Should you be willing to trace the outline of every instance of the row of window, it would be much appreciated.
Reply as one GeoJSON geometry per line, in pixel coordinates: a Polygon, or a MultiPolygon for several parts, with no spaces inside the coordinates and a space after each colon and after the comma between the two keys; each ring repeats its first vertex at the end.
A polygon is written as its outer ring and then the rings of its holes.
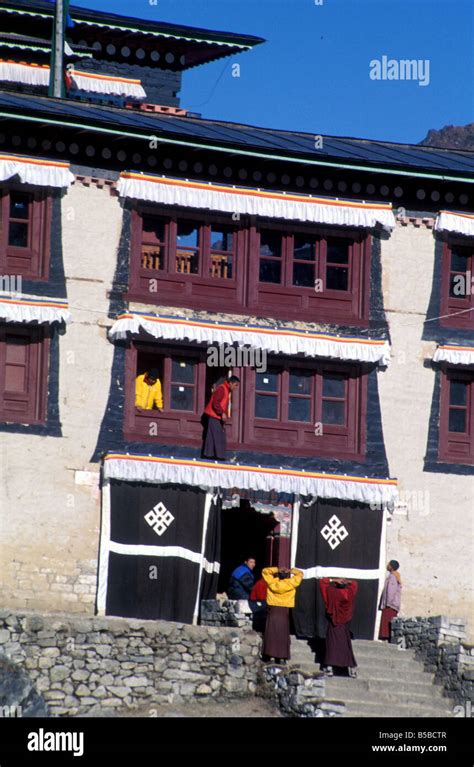
{"type": "MultiPolygon", "coordinates": [[[[261,372],[249,367],[233,370],[242,379],[233,399],[231,417],[227,426],[229,445],[234,448],[280,453],[363,459],[366,451],[367,372],[363,365],[274,359],[269,358],[267,371],[261,372]]],[[[124,437],[133,441],[152,441],[162,443],[200,445],[202,436],[202,414],[216,381],[228,371],[207,365],[205,351],[195,349],[136,343],[127,351],[124,437]],[[137,376],[152,368],[158,368],[163,392],[163,411],[135,408],[135,381],[137,376]]],[[[44,424],[46,420],[49,342],[42,328],[9,325],[0,327],[0,421],[25,424],[44,424]]],[[[474,371],[446,367],[441,376],[439,460],[453,463],[474,464],[474,371]]]]}
{"type": "MultiPolygon", "coordinates": [[[[133,211],[129,293],[127,297],[147,303],[172,304],[207,310],[226,310],[291,319],[340,322],[367,325],[370,284],[370,259],[371,237],[366,233],[293,225],[229,223],[229,217],[189,213],[170,213],[156,206],[152,208],[138,208],[133,211]]],[[[11,188],[0,191],[0,273],[35,279],[47,279],[49,270],[51,201],[42,190],[32,192],[11,188]]],[[[474,328],[474,244],[451,238],[444,246],[441,288],[441,324],[451,327],[474,328]]]]}

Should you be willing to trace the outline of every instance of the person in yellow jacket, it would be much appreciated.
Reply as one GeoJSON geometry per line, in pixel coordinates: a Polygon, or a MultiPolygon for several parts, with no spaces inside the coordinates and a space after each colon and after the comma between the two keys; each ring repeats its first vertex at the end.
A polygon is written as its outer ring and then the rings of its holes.
{"type": "Polygon", "coordinates": [[[155,407],[161,411],[163,407],[162,387],[159,377],[159,372],[156,368],[136,377],[136,384],[135,407],[143,409],[150,410],[155,407]]]}
{"type": "Polygon", "coordinates": [[[296,568],[291,569],[274,567],[263,568],[262,576],[267,586],[267,616],[263,643],[262,656],[265,661],[274,658],[277,663],[285,664],[290,658],[290,633],[289,610],[294,607],[296,590],[302,582],[304,575],[302,571],[296,568]]]}

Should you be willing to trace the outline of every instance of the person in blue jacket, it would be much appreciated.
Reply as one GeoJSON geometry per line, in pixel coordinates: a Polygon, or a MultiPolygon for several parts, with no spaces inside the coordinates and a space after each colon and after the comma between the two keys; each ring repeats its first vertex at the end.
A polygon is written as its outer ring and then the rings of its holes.
{"type": "Polygon", "coordinates": [[[248,600],[255,581],[253,571],[256,565],[256,560],[252,557],[248,557],[243,564],[239,565],[231,574],[227,595],[229,599],[241,599],[248,600]]]}

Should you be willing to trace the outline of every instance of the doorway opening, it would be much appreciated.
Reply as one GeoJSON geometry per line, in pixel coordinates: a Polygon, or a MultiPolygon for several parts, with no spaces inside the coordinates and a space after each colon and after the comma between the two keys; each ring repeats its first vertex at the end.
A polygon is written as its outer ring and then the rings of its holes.
{"type": "Polygon", "coordinates": [[[221,563],[218,587],[218,593],[226,592],[229,584],[230,575],[234,569],[250,556],[256,558],[256,566],[254,571],[255,581],[259,580],[263,568],[278,563],[273,561],[277,548],[275,544],[279,531],[279,524],[272,514],[261,513],[252,508],[249,501],[241,500],[239,507],[221,510],[221,563]]]}

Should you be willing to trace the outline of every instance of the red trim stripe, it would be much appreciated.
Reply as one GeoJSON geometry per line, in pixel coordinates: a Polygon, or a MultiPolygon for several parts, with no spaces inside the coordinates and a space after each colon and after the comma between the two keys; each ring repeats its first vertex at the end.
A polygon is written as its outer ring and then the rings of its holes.
{"type": "Polygon", "coordinates": [[[254,189],[234,188],[230,188],[225,186],[205,184],[198,182],[192,182],[152,176],[130,172],[121,172],[120,177],[172,186],[177,186],[201,190],[215,191],[230,194],[235,194],[245,196],[261,197],[265,199],[277,199],[283,201],[293,201],[311,204],[318,204],[339,207],[348,207],[372,210],[392,210],[391,204],[384,204],[380,203],[374,204],[319,198],[269,192],[254,189]]]}
{"type": "Polygon", "coordinates": [[[36,158],[26,157],[22,157],[14,155],[6,155],[0,154],[0,161],[12,161],[27,164],[31,164],[35,165],[56,167],[69,169],[71,163],[65,162],[54,161],[48,160],[44,160],[36,158]]]}
{"type": "Polygon", "coordinates": [[[59,309],[69,308],[68,303],[54,302],[50,301],[30,300],[18,300],[0,297],[0,304],[11,304],[21,306],[31,306],[53,308],[61,308],[59,309]]]}
{"type": "Polygon", "coordinates": [[[322,334],[308,333],[283,329],[261,328],[256,327],[248,328],[238,325],[192,321],[184,318],[175,319],[171,318],[167,319],[153,316],[154,315],[144,315],[137,313],[127,313],[118,316],[117,321],[124,319],[133,319],[137,316],[149,321],[165,324],[176,325],[183,325],[187,326],[213,329],[234,330],[245,333],[260,333],[264,335],[279,336],[288,336],[300,338],[318,339],[344,343],[353,343],[378,346],[386,343],[386,340],[378,340],[358,338],[339,337],[322,334]]]}
{"type": "Polygon", "coordinates": [[[203,461],[188,461],[177,459],[158,457],[121,454],[110,454],[104,457],[104,461],[113,460],[122,460],[133,461],[141,463],[145,462],[160,463],[171,465],[216,469],[220,471],[244,471],[249,473],[266,474],[281,476],[288,476],[302,478],[312,478],[354,482],[362,484],[375,484],[393,486],[397,486],[398,482],[396,479],[376,479],[332,474],[328,474],[295,470],[289,470],[255,467],[233,464],[221,464],[203,461]]]}

